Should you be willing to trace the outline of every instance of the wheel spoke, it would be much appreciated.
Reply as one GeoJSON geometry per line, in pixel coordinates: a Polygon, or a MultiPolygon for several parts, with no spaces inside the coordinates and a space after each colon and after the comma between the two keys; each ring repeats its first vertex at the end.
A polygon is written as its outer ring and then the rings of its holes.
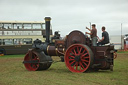
{"type": "Polygon", "coordinates": [[[80,72],[81,70],[81,65],[80,67],[80,72]]]}
{"type": "Polygon", "coordinates": [[[69,64],[71,65],[76,61],[73,61],[69,64]]]}
{"type": "Polygon", "coordinates": [[[33,64],[33,68],[36,68],[36,66],[37,65],[33,64]]]}
{"type": "Polygon", "coordinates": [[[75,65],[74,63],[73,68],[75,67],[77,62],[75,62],[75,65]]]}
{"type": "Polygon", "coordinates": [[[77,52],[79,55],[79,47],[77,47],[77,52]]]}
{"type": "Polygon", "coordinates": [[[39,64],[37,64],[37,67],[39,67],[39,64]]]}
{"type": "Polygon", "coordinates": [[[38,67],[38,64],[36,64],[36,67],[38,67]]]}
{"type": "Polygon", "coordinates": [[[88,60],[81,59],[82,61],[89,62],[88,60]]]}
{"type": "Polygon", "coordinates": [[[81,62],[86,66],[88,66],[85,62],[81,62]]]}
{"type": "Polygon", "coordinates": [[[82,67],[84,70],[84,67],[80,61],[79,63],[81,68],[82,67]]]}
{"type": "Polygon", "coordinates": [[[68,57],[75,58],[74,56],[70,56],[68,57]]]}
{"type": "Polygon", "coordinates": [[[81,62],[79,62],[80,68],[81,71],[81,62]]]}
{"type": "MultiPolygon", "coordinates": [[[[72,50],[71,52],[74,56],[75,54],[75,52],[74,54],[72,50]]],[[[72,55],[71,54],[71,56],[72,56],[72,55]]]]}
{"type": "Polygon", "coordinates": [[[78,67],[78,62],[76,62],[76,71],[78,67]]]}
{"type": "Polygon", "coordinates": [[[81,47],[79,51],[79,55],[81,53],[82,47],[81,47]]]}
{"type": "Polygon", "coordinates": [[[29,57],[31,61],[32,58],[32,51],[29,51],[29,57]]]}
{"type": "Polygon", "coordinates": [[[76,61],[73,59],[69,59],[69,61],[76,61]]]}
{"type": "Polygon", "coordinates": [[[86,51],[85,48],[81,54],[84,55],[82,54],[86,51]]]}
{"type": "Polygon", "coordinates": [[[37,60],[37,56],[35,55],[34,54],[34,59],[37,60]]]}
{"type": "Polygon", "coordinates": [[[90,57],[88,56],[87,57],[83,57],[81,58],[86,59],[90,57]]]}
{"type": "Polygon", "coordinates": [[[88,54],[89,53],[84,53],[86,54],[81,55],[82,57],[88,54]]]}
{"type": "Polygon", "coordinates": [[[77,54],[75,48],[74,50],[75,56],[77,54]]]}

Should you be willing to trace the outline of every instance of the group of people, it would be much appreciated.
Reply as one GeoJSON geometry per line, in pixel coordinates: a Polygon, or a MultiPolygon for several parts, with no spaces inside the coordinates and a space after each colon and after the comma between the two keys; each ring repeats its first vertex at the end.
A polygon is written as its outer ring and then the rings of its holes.
{"type": "Polygon", "coordinates": [[[97,46],[104,45],[109,43],[109,35],[107,31],[105,31],[105,27],[103,25],[102,30],[102,39],[99,39],[98,35],[97,37],[97,32],[96,25],[94,24],[92,24],[92,29],[89,29],[87,26],[86,29],[88,29],[90,32],[91,33],[87,32],[85,33],[90,35],[92,40],[92,44],[93,46],[97,46]],[[98,44],[97,42],[98,40],[98,44]]]}

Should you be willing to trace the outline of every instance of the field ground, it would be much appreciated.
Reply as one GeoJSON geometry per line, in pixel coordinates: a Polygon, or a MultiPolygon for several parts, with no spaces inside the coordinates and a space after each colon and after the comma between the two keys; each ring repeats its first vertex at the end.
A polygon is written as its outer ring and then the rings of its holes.
{"type": "MultiPolygon", "coordinates": [[[[109,71],[101,71],[101,70],[97,72],[79,73],[73,73],[68,70],[65,65],[65,63],[61,62],[53,63],[49,70],[43,71],[27,71],[22,63],[24,55],[12,55],[0,56],[0,85],[128,85],[128,53],[118,53],[118,56],[114,63],[115,65],[114,67],[114,71],[112,72],[108,70],[109,71]]],[[[54,60],[58,60],[58,57],[54,57],[54,60]]]]}

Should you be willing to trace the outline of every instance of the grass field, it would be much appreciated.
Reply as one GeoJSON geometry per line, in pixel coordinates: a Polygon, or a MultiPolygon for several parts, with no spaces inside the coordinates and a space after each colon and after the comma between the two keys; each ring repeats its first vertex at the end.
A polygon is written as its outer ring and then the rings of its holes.
{"type": "MultiPolygon", "coordinates": [[[[22,63],[24,55],[12,55],[0,56],[0,85],[128,85],[128,53],[118,53],[118,56],[114,63],[115,65],[114,67],[114,71],[112,72],[108,70],[109,71],[101,71],[101,70],[97,72],[81,73],[73,73],[68,70],[65,65],[65,63],[61,62],[53,63],[49,70],[43,71],[27,71],[22,63]]],[[[54,60],[58,60],[58,58],[54,57],[54,60]]]]}

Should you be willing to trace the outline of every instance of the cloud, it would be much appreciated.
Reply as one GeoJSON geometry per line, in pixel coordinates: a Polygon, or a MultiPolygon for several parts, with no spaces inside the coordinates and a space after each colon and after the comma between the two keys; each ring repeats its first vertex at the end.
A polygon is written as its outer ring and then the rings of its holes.
{"type": "Polygon", "coordinates": [[[120,34],[120,24],[123,23],[123,25],[126,24],[123,27],[123,34],[124,34],[128,33],[128,10],[127,12],[128,4],[128,0],[19,0],[0,0],[0,11],[1,13],[0,20],[9,20],[14,21],[12,20],[23,21],[40,21],[44,20],[44,17],[47,16],[51,16],[52,18],[52,25],[53,31],[60,30],[63,36],[67,34],[71,31],[77,29],[82,31],[85,32],[85,26],[88,26],[89,28],[89,22],[95,23],[97,26],[98,31],[98,35],[101,36],[101,28],[102,26],[106,26],[107,27],[107,31],[112,35],[120,34]]]}

